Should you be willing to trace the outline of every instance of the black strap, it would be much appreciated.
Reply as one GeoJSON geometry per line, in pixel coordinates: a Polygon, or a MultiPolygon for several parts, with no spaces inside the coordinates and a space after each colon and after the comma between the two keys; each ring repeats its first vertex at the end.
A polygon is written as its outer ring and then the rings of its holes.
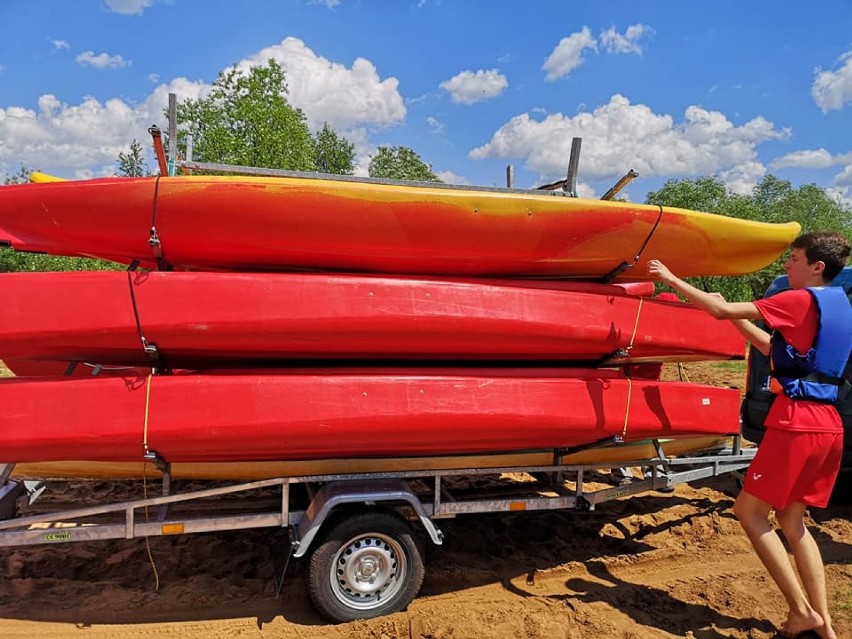
{"type": "Polygon", "coordinates": [[[135,291],[132,279],[132,275],[133,271],[129,270],[127,272],[132,308],[136,324],[137,330],[144,352],[150,357],[155,368],[162,368],[162,362],[159,351],[155,344],[148,341],[142,328],[135,295],[135,291]]]}
{"type": "Polygon", "coordinates": [[[155,180],[155,186],[153,202],[151,226],[149,232],[149,238],[148,242],[159,270],[172,270],[171,266],[164,258],[163,247],[156,228],[157,214],[158,196],[160,176],[158,175],[155,180]]]}
{"type": "Polygon", "coordinates": [[[636,265],[645,249],[653,236],[661,221],[663,213],[663,205],[657,205],[659,208],[659,213],[654,225],[631,262],[623,262],[618,266],[603,277],[602,281],[606,283],[610,282],[622,273],[636,265]]]}
{"type": "Polygon", "coordinates": [[[847,381],[845,377],[836,377],[817,372],[812,372],[802,376],[801,372],[793,369],[776,369],[771,372],[771,376],[775,378],[788,378],[797,379],[801,381],[811,382],[828,385],[841,386],[847,381]]]}

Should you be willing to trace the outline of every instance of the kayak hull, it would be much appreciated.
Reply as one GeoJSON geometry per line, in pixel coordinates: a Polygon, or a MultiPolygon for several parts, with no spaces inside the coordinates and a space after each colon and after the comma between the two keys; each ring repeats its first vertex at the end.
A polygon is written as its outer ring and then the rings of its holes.
{"type": "MultiPolygon", "coordinates": [[[[655,459],[658,452],[651,441],[599,445],[563,455],[555,454],[553,450],[481,455],[458,455],[436,456],[340,458],[314,460],[263,462],[183,462],[171,464],[169,470],[172,479],[253,481],[281,477],[295,477],[367,473],[454,470],[477,468],[543,467],[561,465],[613,465],[655,459]]],[[[98,462],[73,461],[24,463],[15,466],[11,477],[18,479],[50,480],[71,479],[140,479],[158,477],[162,474],[154,464],[142,462],[98,462]]],[[[681,456],[711,453],[731,445],[731,437],[706,436],[660,441],[665,456],[681,456]]]]}
{"type": "Polygon", "coordinates": [[[12,378],[0,380],[0,454],[4,463],[82,460],[114,462],[140,461],[146,451],[153,451],[166,462],[283,461],[342,458],[428,456],[577,448],[618,439],[629,441],[738,433],[739,391],[684,383],[629,379],[614,370],[553,369],[339,370],[307,369],[298,371],[184,374],[130,378],[12,378]]]}
{"type": "Polygon", "coordinates": [[[142,344],[155,345],[162,362],[173,368],[242,366],[294,359],[354,360],[533,360],[598,362],[613,355],[619,363],[631,363],[744,358],[745,342],[730,322],[719,321],[689,304],[640,297],[629,292],[653,293],[651,282],[619,286],[588,283],[511,280],[461,280],[328,274],[252,273],[103,272],[9,273],[0,278],[0,297],[16,301],[0,312],[0,357],[9,360],[12,370],[38,370],[25,362],[35,360],[133,366],[151,365],[153,360],[142,344]]]}

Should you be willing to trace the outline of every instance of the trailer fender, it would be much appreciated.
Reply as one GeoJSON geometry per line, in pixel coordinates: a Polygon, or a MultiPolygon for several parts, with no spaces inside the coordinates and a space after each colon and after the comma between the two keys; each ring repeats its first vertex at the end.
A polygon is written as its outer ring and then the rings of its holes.
{"type": "Polygon", "coordinates": [[[421,502],[401,480],[376,479],[371,480],[337,481],[326,484],[317,492],[304,514],[294,527],[293,556],[297,558],[304,556],[307,552],[325,520],[334,509],[345,504],[359,504],[371,505],[381,502],[404,502],[413,508],[432,541],[437,545],[441,545],[443,541],[443,534],[425,512],[421,502]]]}

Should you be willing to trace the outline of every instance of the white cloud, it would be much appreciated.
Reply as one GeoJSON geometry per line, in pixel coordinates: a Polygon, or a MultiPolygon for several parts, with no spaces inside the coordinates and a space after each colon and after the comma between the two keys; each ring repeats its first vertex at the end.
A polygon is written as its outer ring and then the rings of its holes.
{"type": "Polygon", "coordinates": [[[802,150],[789,153],[775,160],[771,164],[772,168],[788,168],[792,167],[818,169],[826,168],[836,163],[830,152],[823,148],[815,150],[802,150]]]}
{"type": "Polygon", "coordinates": [[[330,9],[334,9],[336,7],[340,5],[340,0],[309,0],[308,3],[310,5],[320,5],[325,6],[330,9]]]}
{"type": "Polygon", "coordinates": [[[155,84],[160,81],[160,75],[155,73],[151,73],[148,75],[148,79],[150,82],[155,84]]]}
{"type": "Polygon", "coordinates": [[[586,49],[596,49],[596,43],[588,27],[583,27],[582,31],[573,34],[560,40],[545,62],[542,68],[546,73],[546,81],[551,82],[563,77],[582,64],[584,60],[583,53],[586,49]]]}
{"type": "Polygon", "coordinates": [[[443,182],[447,184],[460,185],[471,185],[468,179],[451,171],[444,171],[436,173],[436,174],[439,179],[443,182]]]}
{"type": "Polygon", "coordinates": [[[125,151],[133,136],[144,141],[142,125],[135,130],[128,130],[128,124],[136,120],[133,109],[121,100],[115,99],[102,103],[88,96],[78,105],[71,106],[61,103],[52,95],[44,95],[39,100],[38,111],[14,107],[0,110],[0,165],[13,166],[20,164],[36,169],[52,170],[59,167],[73,171],[76,177],[91,174],[93,166],[100,170],[114,161],[120,151],[125,151]]]}
{"type": "Polygon", "coordinates": [[[802,150],[789,153],[775,160],[771,164],[771,168],[791,168],[822,169],[852,163],[852,153],[840,154],[832,154],[824,148],[814,150],[802,150]]]}
{"type": "Polygon", "coordinates": [[[844,168],[841,172],[834,177],[834,184],[838,186],[844,187],[848,187],[852,186],[852,163],[844,168]]]}
{"type": "Polygon", "coordinates": [[[819,108],[825,113],[832,110],[839,110],[852,100],[852,50],[841,56],[838,61],[842,63],[836,71],[824,71],[818,68],[815,70],[816,76],[811,91],[812,97],[819,108]]]}
{"type": "Polygon", "coordinates": [[[64,40],[52,40],[53,47],[57,50],[67,50],[71,47],[68,42],[64,40]]]}
{"type": "Polygon", "coordinates": [[[105,0],[107,6],[110,11],[117,13],[129,15],[141,15],[145,10],[147,8],[153,4],[154,0],[105,0]]]}
{"type": "MultiPolygon", "coordinates": [[[[593,187],[587,183],[583,182],[579,182],[577,185],[577,195],[579,198],[592,199],[597,199],[598,195],[593,187]]],[[[625,192],[622,192],[617,196],[626,199],[630,200],[625,194],[625,192]]]]}
{"type": "Polygon", "coordinates": [[[601,33],[600,40],[601,45],[608,53],[633,53],[641,55],[643,51],[638,41],[642,37],[653,33],[653,29],[644,25],[637,23],[637,24],[629,26],[623,35],[618,33],[613,26],[601,33]]]}
{"type": "Polygon", "coordinates": [[[449,93],[453,102],[463,104],[470,105],[499,96],[508,86],[508,79],[496,69],[484,70],[479,69],[475,72],[468,70],[462,71],[450,79],[441,83],[440,87],[449,93]]]}
{"type": "MultiPolygon", "coordinates": [[[[133,105],[116,98],[101,102],[92,97],[86,97],[80,104],[71,105],[60,102],[55,96],[49,94],[39,97],[37,110],[16,107],[0,108],[0,172],[23,164],[28,167],[80,178],[113,174],[118,153],[127,151],[132,140],[136,139],[148,150],[151,138],[146,129],[154,123],[165,129],[163,111],[168,103],[168,92],[175,92],[183,99],[200,97],[206,86],[180,78],[167,85],[161,85],[141,104],[133,105]]],[[[148,161],[153,165],[153,155],[148,151],[148,161]]]]}
{"type": "Polygon", "coordinates": [[[683,121],[676,123],[671,115],[653,113],[647,105],[630,103],[626,97],[615,94],[606,105],[571,117],[553,113],[542,120],[533,120],[528,113],[516,116],[496,131],[488,143],[471,151],[469,155],[472,159],[494,158],[523,158],[526,168],[539,172],[544,179],[563,175],[566,169],[573,137],[584,138],[580,163],[580,175],[594,179],[621,177],[629,167],[646,176],[666,176],[711,174],[743,167],[738,175],[730,174],[730,181],[741,184],[758,172],[756,146],[769,140],[789,138],[789,129],[778,130],[764,118],[758,117],[740,126],[735,126],[723,114],[692,106],[686,109],[683,121]]]}
{"type": "Polygon", "coordinates": [[[382,80],[372,62],[363,58],[357,58],[350,68],[317,55],[300,39],[289,37],[279,44],[267,48],[239,63],[238,67],[245,70],[252,66],[265,64],[270,58],[276,60],[285,72],[289,89],[289,100],[294,106],[304,109],[309,125],[313,130],[320,128],[325,121],[336,130],[362,125],[388,126],[402,121],[406,114],[406,108],[398,89],[399,81],[392,76],[382,80]]]}
{"type": "Polygon", "coordinates": [[[826,193],[841,205],[852,210],[852,194],[850,191],[849,187],[834,188],[830,187],[825,189],[826,193]]]}
{"type": "Polygon", "coordinates": [[[76,57],[76,61],[82,65],[86,65],[101,69],[114,68],[120,68],[128,66],[132,63],[126,60],[120,55],[111,55],[106,53],[96,54],[91,51],[87,51],[80,54],[76,57]]]}
{"type": "Polygon", "coordinates": [[[726,171],[722,171],[719,176],[730,192],[741,195],[750,195],[760,179],[766,174],[766,168],[762,163],[754,161],[746,162],[726,171]]]}
{"type": "MultiPolygon", "coordinates": [[[[36,109],[0,105],[0,171],[15,170],[23,162],[26,166],[70,176],[80,177],[113,173],[118,152],[127,150],[131,141],[136,138],[148,150],[150,137],[146,130],[153,124],[166,128],[164,113],[170,92],[176,93],[179,101],[198,98],[207,94],[212,86],[208,83],[177,78],[158,85],[137,105],[117,98],[102,102],[88,96],[78,104],[61,103],[54,95],[42,95],[36,109]]],[[[354,145],[358,175],[366,175],[370,154],[376,149],[369,142],[367,128],[389,125],[404,119],[406,112],[395,78],[380,79],[373,64],[360,58],[349,68],[317,56],[299,40],[289,39],[279,45],[263,51],[253,58],[240,63],[241,68],[247,68],[250,62],[263,63],[270,57],[276,58],[285,70],[290,90],[289,98],[292,104],[303,109],[316,131],[325,121],[354,145]]],[[[149,165],[156,165],[149,153],[149,165]]]]}
{"type": "Polygon", "coordinates": [[[439,134],[443,133],[446,127],[445,125],[432,116],[428,116],[427,119],[427,123],[433,133],[439,134]]]}
{"type": "Polygon", "coordinates": [[[641,55],[643,50],[638,40],[654,33],[653,29],[640,23],[628,27],[623,34],[618,33],[614,26],[602,32],[598,41],[593,37],[588,27],[584,26],[582,31],[576,32],[562,39],[551,53],[542,67],[546,74],[545,81],[551,82],[565,76],[578,67],[585,61],[583,55],[586,49],[598,50],[598,44],[606,53],[619,54],[632,53],[641,55]]]}

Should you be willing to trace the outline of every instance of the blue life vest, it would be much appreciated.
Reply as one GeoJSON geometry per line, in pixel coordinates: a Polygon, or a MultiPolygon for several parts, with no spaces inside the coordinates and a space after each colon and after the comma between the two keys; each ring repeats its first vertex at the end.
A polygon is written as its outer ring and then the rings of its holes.
{"type": "Polygon", "coordinates": [[[839,388],[845,384],[844,372],[852,350],[852,307],[845,291],[840,287],[814,287],[807,289],[816,302],[819,315],[819,323],[813,346],[804,355],[797,352],[778,331],[774,332],[771,339],[770,354],[772,362],[772,376],[778,380],[785,395],[793,399],[801,399],[826,403],[835,403],[839,397],[839,388]]]}

